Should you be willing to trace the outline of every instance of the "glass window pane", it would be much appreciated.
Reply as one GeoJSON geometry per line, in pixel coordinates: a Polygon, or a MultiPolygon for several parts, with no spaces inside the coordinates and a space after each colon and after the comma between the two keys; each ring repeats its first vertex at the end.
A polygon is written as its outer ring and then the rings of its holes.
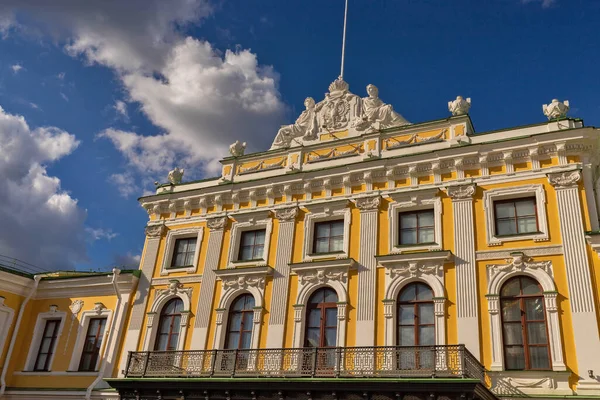
{"type": "Polygon", "coordinates": [[[185,254],[184,263],[184,265],[188,266],[193,265],[194,252],[189,252],[185,254]]]}
{"type": "Polygon", "coordinates": [[[534,201],[530,199],[528,199],[524,200],[516,201],[515,204],[517,215],[517,216],[534,215],[536,214],[535,209],[535,205],[534,201]]]}
{"type": "Polygon", "coordinates": [[[503,321],[521,321],[521,311],[518,298],[514,300],[502,300],[501,305],[502,303],[502,317],[503,321]]]}
{"type": "Polygon", "coordinates": [[[434,234],[434,229],[432,228],[420,228],[419,233],[419,238],[418,236],[419,243],[432,243],[435,241],[434,234]]]}
{"type": "Polygon", "coordinates": [[[344,232],[344,226],[343,221],[336,221],[331,224],[331,236],[343,236],[344,232]]]}
{"type": "Polygon", "coordinates": [[[229,329],[231,331],[239,331],[241,328],[242,314],[237,312],[230,314],[229,329]]]}
{"type": "Polygon", "coordinates": [[[244,312],[243,315],[243,329],[246,330],[252,330],[253,318],[253,312],[249,311],[250,312],[244,312]]]}
{"type": "Polygon", "coordinates": [[[429,211],[425,212],[421,212],[418,217],[420,227],[429,226],[433,226],[434,222],[433,211],[429,211]]]}
{"type": "Polygon", "coordinates": [[[513,370],[521,370],[525,368],[524,348],[519,346],[514,347],[509,347],[505,348],[505,355],[506,369],[513,370]]]}
{"type": "Polygon", "coordinates": [[[89,337],[87,338],[86,338],[83,349],[83,351],[89,352],[93,351],[96,346],[96,342],[95,337],[89,337]]]}
{"type": "Polygon", "coordinates": [[[414,333],[415,335],[414,327],[410,326],[400,326],[398,331],[399,333],[399,345],[402,346],[411,346],[415,345],[415,340],[414,333]]]}
{"type": "Polygon", "coordinates": [[[183,301],[180,299],[174,299],[176,300],[172,301],[174,313],[180,313],[182,310],[183,312],[183,301]]]}
{"type": "Polygon", "coordinates": [[[416,299],[416,285],[412,284],[411,284],[407,286],[401,291],[399,299],[403,302],[410,301],[412,301],[416,299]]]}
{"type": "Polygon", "coordinates": [[[168,335],[164,334],[159,334],[157,337],[157,344],[156,342],[155,350],[162,351],[166,350],[167,348],[168,335]]]}
{"type": "Polygon", "coordinates": [[[521,277],[521,284],[524,296],[525,295],[533,295],[537,294],[542,295],[542,291],[537,281],[527,277],[521,277]]]}
{"type": "Polygon", "coordinates": [[[89,321],[88,329],[88,333],[95,334],[97,331],[101,321],[100,319],[96,319],[94,318],[89,321]]]}
{"type": "Polygon", "coordinates": [[[338,301],[337,293],[335,291],[327,289],[324,293],[325,295],[324,302],[329,303],[337,303],[338,301]]]}
{"type": "Polygon", "coordinates": [[[319,238],[328,237],[330,236],[330,225],[327,223],[320,223],[315,225],[315,237],[319,238]]]}
{"type": "Polygon", "coordinates": [[[418,305],[419,311],[419,324],[433,324],[434,322],[434,308],[433,304],[420,304],[418,305]]]}
{"type": "Polygon", "coordinates": [[[320,329],[318,328],[309,328],[307,331],[307,342],[309,347],[320,347],[320,329]]]}
{"type": "Polygon", "coordinates": [[[527,323],[528,339],[528,344],[547,344],[546,326],[544,322],[535,322],[533,323],[527,323]]]}
{"type": "Polygon", "coordinates": [[[170,341],[168,345],[167,350],[171,351],[172,350],[176,350],[177,348],[178,340],[179,336],[177,333],[175,334],[170,335],[170,341]]]}
{"type": "Polygon", "coordinates": [[[337,326],[337,308],[328,308],[325,310],[326,316],[325,325],[328,326],[337,326]]]}
{"type": "Polygon", "coordinates": [[[416,244],[417,242],[417,232],[418,231],[410,229],[412,230],[401,230],[400,235],[400,243],[398,243],[402,245],[409,244],[416,244]]]}
{"type": "Polygon", "coordinates": [[[414,306],[412,305],[399,305],[399,312],[398,323],[404,325],[412,325],[415,323],[414,306]]]}
{"type": "Polygon", "coordinates": [[[239,260],[241,261],[245,260],[249,260],[253,259],[253,247],[251,246],[245,246],[247,247],[243,247],[240,249],[240,253],[239,260]]]}
{"type": "Polygon", "coordinates": [[[234,349],[238,348],[239,340],[239,333],[237,332],[229,332],[229,334],[227,344],[227,349],[234,349]]]}
{"type": "Polygon", "coordinates": [[[247,232],[242,232],[241,242],[241,246],[250,246],[254,244],[254,232],[252,231],[245,231],[247,232]]]}
{"type": "Polygon", "coordinates": [[[321,310],[319,309],[310,309],[308,315],[308,327],[318,327],[320,326],[321,314],[321,310]]]}
{"type": "Polygon", "coordinates": [[[424,346],[431,345],[435,345],[434,327],[432,326],[423,326],[419,327],[419,345],[424,346]]]}
{"type": "Polygon", "coordinates": [[[402,213],[404,214],[400,214],[400,225],[401,229],[410,228],[416,228],[417,226],[417,217],[416,213],[402,213]]]}
{"type": "Polygon", "coordinates": [[[256,259],[260,259],[263,258],[264,254],[264,245],[255,245],[253,249],[253,253],[252,258],[256,260],[256,259]]]}
{"type": "Polygon", "coordinates": [[[167,333],[170,331],[171,321],[171,317],[169,316],[163,316],[160,325],[159,333],[167,333]]]}
{"type": "Polygon", "coordinates": [[[432,300],[433,296],[433,293],[431,289],[427,286],[422,284],[418,284],[417,289],[417,300],[425,301],[432,300]]]}
{"type": "Polygon", "coordinates": [[[504,325],[503,330],[504,334],[503,337],[505,345],[519,345],[523,344],[522,328],[520,323],[509,323],[504,325]]]}
{"type": "Polygon", "coordinates": [[[325,330],[325,341],[324,345],[327,346],[336,346],[336,339],[337,329],[335,328],[328,328],[326,329],[325,330]]]}
{"type": "Polygon", "coordinates": [[[255,304],[255,300],[253,296],[251,295],[244,295],[244,309],[246,310],[250,310],[254,308],[255,304]]]}
{"type": "Polygon", "coordinates": [[[512,220],[498,220],[496,225],[497,229],[496,235],[505,235],[516,234],[518,233],[516,229],[515,222],[515,221],[511,219],[512,220]]]}
{"type": "Polygon", "coordinates": [[[528,217],[524,218],[519,218],[517,222],[518,228],[519,233],[525,233],[536,232],[537,230],[537,222],[535,217],[528,217]]]}
{"type": "Polygon", "coordinates": [[[525,306],[526,316],[527,320],[544,320],[544,313],[543,302],[542,298],[535,298],[533,299],[525,299],[525,306]]]}
{"type": "Polygon", "coordinates": [[[328,251],[343,251],[343,237],[336,237],[330,241],[330,250],[328,251]]]}
{"type": "Polygon", "coordinates": [[[255,244],[261,244],[261,245],[265,243],[265,237],[266,231],[264,230],[260,230],[256,232],[255,237],[255,244]]]}
{"type": "Polygon", "coordinates": [[[45,368],[45,363],[48,356],[45,354],[39,354],[37,362],[34,369],[37,370],[44,370],[45,368]]]}
{"type": "Polygon", "coordinates": [[[52,341],[52,339],[50,338],[43,338],[41,342],[40,349],[39,351],[43,353],[47,353],[50,352],[50,345],[52,341]]]}
{"type": "Polygon", "coordinates": [[[510,218],[515,217],[515,207],[513,202],[507,202],[505,203],[496,203],[496,218],[510,218]]]}
{"type": "Polygon", "coordinates": [[[516,296],[520,294],[520,288],[519,279],[511,279],[504,284],[501,290],[501,296],[504,297],[512,296],[516,296]]]}
{"type": "Polygon", "coordinates": [[[180,329],[181,325],[181,316],[179,315],[177,315],[173,317],[172,328],[171,332],[176,333],[178,333],[180,329]]]}
{"type": "Polygon", "coordinates": [[[317,253],[324,253],[329,252],[329,240],[328,238],[325,238],[321,239],[317,239],[315,243],[315,247],[314,252],[317,253]]]}
{"type": "Polygon", "coordinates": [[[242,340],[240,344],[240,348],[244,349],[248,349],[251,348],[251,332],[245,332],[243,333],[242,334],[242,340]]]}
{"type": "Polygon", "coordinates": [[[88,371],[94,368],[96,366],[91,366],[92,356],[92,354],[83,354],[81,362],[81,365],[80,369],[86,371],[88,371]]]}
{"type": "Polygon", "coordinates": [[[538,369],[550,369],[550,363],[548,355],[548,348],[544,346],[545,347],[529,347],[529,351],[530,361],[531,368],[538,369]]]}

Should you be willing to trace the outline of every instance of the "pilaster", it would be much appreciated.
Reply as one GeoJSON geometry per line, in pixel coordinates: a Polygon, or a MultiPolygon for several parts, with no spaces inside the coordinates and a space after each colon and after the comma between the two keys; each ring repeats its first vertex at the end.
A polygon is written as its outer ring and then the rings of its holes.
{"type": "Polygon", "coordinates": [[[127,358],[130,351],[136,351],[142,334],[142,325],[147,305],[149,291],[152,278],[157,259],[160,241],[165,231],[165,226],[161,224],[146,226],[145,231],[147,239],[143,260],[140,268],[141,272],[138,283],[137,290],[137,295],[133,303],[129,325],[124,339],[119,370],[119,376],[122,376],[121,372],[126,369],[127,358]]]}
{"type": "Polygon", "coordinates": [[[447,194],[452,200],[453,210],[456,283],[456,290],[458,343],[465,344],[466,348],[479,360],[480,356],[480,351],[478,309],[477,280],[477,274],[475,250],[475,237],[473,207],[473,196],[475,192],[475,185],[465,185],[448,187],[447,194]]]}
{"type": "Polygon", "coordinates": [[[581,172],[577,170],[562,173],[548,174],[548,180],[555,189],[557,198],[561,237],[562,237],[572,319],[578,368],[580,378],[577,388],[578,394],[600,395],[600,383],[596,377],[599,373],[597,358],[600,353],[600,346],[594,301],[592,291],[593,290],[589,262],[587,256],[582,213],[578,192],[579,188],[578,182],[583,178],[581,172]]]}
{"type": "Polygon", "coordinates": [[[292,253],[292,245],[294,237],[295,223],[298,208],[296,206],[274,210],[275,216],[279,221],[279,230],[276,251],[275,268],[273,280],[273,292],[271,298],[270,312],[269,316],[266,348],[284,348],[286,312],[289,289],[290,264],[292,253]]]}
{"type": "Polygon", "coordinates": [[[377,252],[378,215],[380,200],[379,196],[371,197],[364,197],[355,199],[355,203],[360,212],[360,238],[359,259],[358,282],[357,320],[356,325],[356,346],[375,346],[375,323],[376,289],[377,263],[375,256],[377,252]]]}
{"type": "Polygon", "coordinates": [[[224,231],[227,221],[227,217],[217,217],[207,220],[207,225],[210,231],[208,241],[207,255],[203,270],[202,281],[198,302],[196,309],[196,317],[192,335],[191,348],[195,350],[206,350],[208,329],[213,308],[213,301],[215,289],[216,275],[214,271],[218,268],[224,231]]]}

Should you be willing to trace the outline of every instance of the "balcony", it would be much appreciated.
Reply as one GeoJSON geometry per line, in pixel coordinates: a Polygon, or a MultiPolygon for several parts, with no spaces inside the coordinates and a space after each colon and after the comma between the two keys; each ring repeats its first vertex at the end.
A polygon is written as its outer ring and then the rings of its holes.
{"type": "Polygon", "coordinates": [[[379,347],[298,348],[229,350],[130,352],[125,377],[127,378],[269,378],[466,378],[479,380],[485,385],[485,369],[463,345],[449,345],[445,346],[426,346],[404,347],[397,346],[379,347]]]}

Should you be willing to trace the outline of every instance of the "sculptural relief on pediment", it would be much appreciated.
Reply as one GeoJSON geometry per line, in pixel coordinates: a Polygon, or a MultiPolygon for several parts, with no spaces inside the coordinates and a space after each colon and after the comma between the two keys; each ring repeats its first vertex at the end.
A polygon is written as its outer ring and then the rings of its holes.
{"type": "Polygon", "coordinates": [[[280,128],[270,149],[294,147],[317,142],[321,134],[328,134],[348,130],[348,136],[355,136],[380,130],[410,124],[401,115],[394,111],[391,105],[383,103],[379,96],[377,87],[373,85],[367,85],[367,91],[368,97],[362,98],[350,92],[348,85],[343,79],[339,78],[329,85],[329,92],[325,94],[325,99],[317,103],[310,97],[305,100],[304,104],[306,108],[294,123],[280,128]]]}

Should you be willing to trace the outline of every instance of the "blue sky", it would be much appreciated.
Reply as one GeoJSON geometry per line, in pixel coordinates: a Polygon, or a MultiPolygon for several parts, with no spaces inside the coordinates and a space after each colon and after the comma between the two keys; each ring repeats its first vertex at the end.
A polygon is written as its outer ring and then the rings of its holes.
{"type": "MultiPolygon", "coordinates": [[[[135,199],[151,191],[155,180],[164,181],[168,170],[177,165],[186,168],[185,180],[214,174],[230,143],[237,139],[248,142],[251,151],[268,148],[280,124],[294,122],[307,95],[320,100],[339,73],[343,0],[204,0],[56,1],[50,10],[44,0],[3,0],[0,6],[0,178],[5,189],[0,193],[0,254],[54,269],[106,269],[116,265],[135,266],[143,247],[143,229],[148,216],[135,199]]],[[[367,83],[378,85],[381,97],[412,123],[447,117],[447,102],[459,95],[473,98],[471,117],[478,132],[544,121],[541,106],[554,98],[571,100],[571,116],[583,118],[587,125],[600,126],[600,33],[600,2],[593,0],[411,0],[350,0],[345,78],[353,92],[364,97],[367,83]]]]}

